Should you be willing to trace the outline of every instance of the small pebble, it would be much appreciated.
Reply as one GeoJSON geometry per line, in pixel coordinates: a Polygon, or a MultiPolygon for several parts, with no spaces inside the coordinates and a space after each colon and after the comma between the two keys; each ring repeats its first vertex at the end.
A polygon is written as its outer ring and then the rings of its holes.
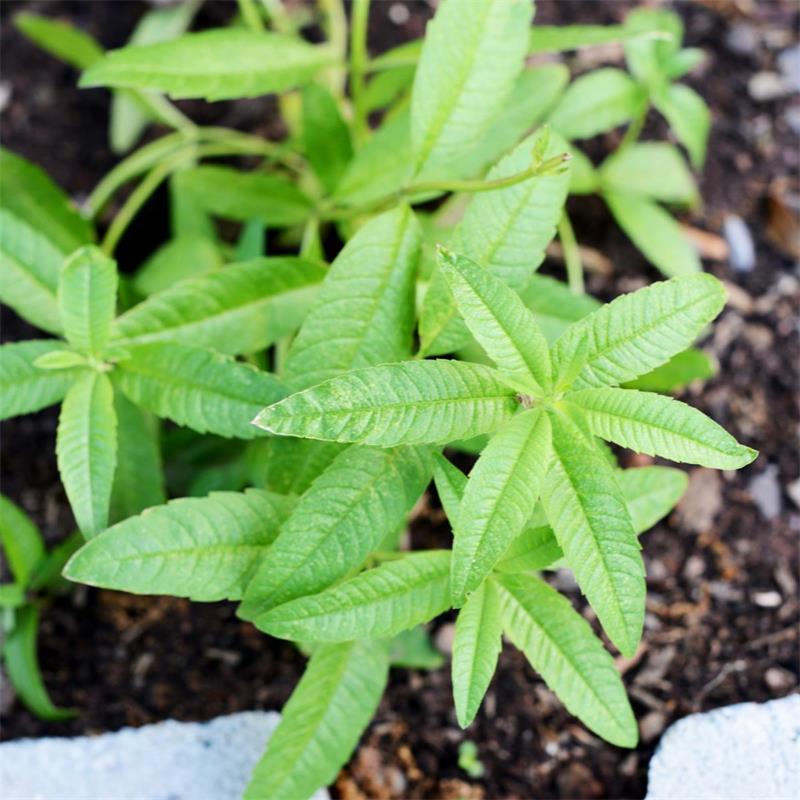
{"type": "Polygon", "coordinates": [[[800,45],[782,51],[777,58],[777,63],[784,83],[791,91],[800,92],[800,45]]]}
{"type": "Polygon", "coordinates": [[[775,691],[784,691],[794,686],[796,682],[794,675],[786,669],[775,667],[771,667],[766,670],[764,674],[765,683],[770,690],[775,691]]]}
{"type": "Polygon", "coordinates": [[[739,55],[747,55],[753,52],[759,44],[759,35],[757,29],[752,25],[745,22],[741,22],[731,26],[725,37],[725,45],[733,52],[739,55]]]}
{"type": "Polygon", "coordinates": [[[434,644],[437,650],[446,655],[450,655],[452,652],[455,633],[455,625],[451,623],[446,623],[438,629],[434,637],[434,644]]]}
{"type": "Polygon", "coordinates": [[[776,608],[782,604],[783,599],[779,592],[772,590],[768,591],[754,592],[753,595],[753,602],[760,607],[767,608],[776,608]]]}
{"type": "Polygon", "coordinates": [[[12,94],[12,88],[10,82],[4,81],[0,81],[0,112],[4,111],[9,104],[12,94]]]}
{"type": "Polygon", "coordinates": [[[406,5],[399,3],[393,3],[388,10],[388,16],[391,22],[396,25],[404,25],[410,19],[410,11],[406,5]]]}
{"type": "Polygon", "coordinates": [[[739,272],[751,272],[756,262],[755,249],[751,233],[747,225],[739,215],[730,215],[725,218],[723,225],[723,233],[730,250],[730,262],[733,269],[739,272]]]}
{"type": "Polygon", "coordinates": [[[775,72],[761,71],[754,74],[748,82],[748,92],[752,99],[758,102],[769,102],[778,99],[787,95],[791,90],[780,75],[775,72]]]}
{"type": "Polygon", "coordinates": [[[749,488],[752,499],[761,513],[766,519],[771,520],[780,515],[782,508],[781,488],[778,479],[778,467],[774,464],[770,464],[750,481],[749,488]]]}

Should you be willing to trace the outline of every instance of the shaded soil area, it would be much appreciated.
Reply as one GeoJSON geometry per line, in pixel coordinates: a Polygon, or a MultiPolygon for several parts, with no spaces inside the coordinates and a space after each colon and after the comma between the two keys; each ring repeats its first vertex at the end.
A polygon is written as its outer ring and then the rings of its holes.
{"type": "MultiPolygon", "coordinates": [[[[779,54],[797,43],[798,20],[790,2],[709,1],[678,6],[687,26],[687,44],[704,48],[707,59],[688,79],[711,104],[714,121],[707,164],[699,180],[704,206],[683,220],[701,233],[705,267],[729,285],[729,305],[703,345],[720,363],[720,375],[684,395],[761,454],[755,464],[737,473],[690,469],[690,489],[677,510],[643,539],[649,590],[644,641],[636,657],[621,664],[641,729],[642,743],[634,752],[617,749],[596,739],[564,711],[519,653],[507,644],[481,713],[468,731],[459,730],[451,703],[449,671],[392,671],[389,689],[357,753],[338,778],[336,791],[341,798],[640,798],[645,792],[647,763],[664,727],[685,714],[743,701],[764,701],[798,690],[798,515],[797,398],[799,275],[791,205],[798,192],[798,108],[792,98],[757,99],[752,77],[777,72],[779,54]],[[740,217],[754,239],[757,261],[750,271],[734,271],[722,232],[732,217],[740,217]],[[476,743],[484,777],[471,779],[458,765],[458,747],[466,738],[476,743]]],[[[56,703],[79,708],[78,718],[59,725],[37,721],[4,691],[2,738],[93,733],[166,719],[200,720],[242,709],[280,709],[300,675],[303,659],[292,646],[264,636],[235,618],[232,606],[130,596],[81,588],[57,600],[43,615],[40,652],[45,680],[56,703]]],[[[77,22],[110,47],[122,44],[146,5],[139,2],[5,3],[1,35],[3,86],[11,91],[1,116],[3,144],[43,166],[74,198],[84,197],[115,160],[106,145],[107,92],[76,90],[74,72],[36,49],[13,30],[10,19],[22,7],[77,22]]],[[[2,425],[2,491],[28,510],[52,542],[69,534],[73,525],[57,475],[54,456],[55,412],[50,410],[2,425]]],[[[569,203],[579,241],[604,255],[614,266],[589,274],[589,291],[607,299],[659,277],[616,227],[600,199],[576,198],[569,203]]],[[[426,3],[409,3],[407,20],[396,3],[374,3],[370,34],[375,52],[421,33],[432,8],[426,3]]],[[[184,104],[197,119],[274,135],[269,99],[218,104],[184,104]]],[[[629,3],[539,0],[540,23],[620,22],[629,3]]],[[[133,266],[166,235],[164,200],[157,196],[123,242],[124,266],[133,266]]],[[[420,546],[448,545],[449,530],[434,495],[418,507],[410,538],[420,546]]],[[[609,47],[566,56],[577,70],[619,61],[619,48],[609,47]]],[[[12,340],[40,335],[3,308],[2,339],[12,340]]],[[[232,14],[232,3],[207,3],[198,25],[214,25],[232,14]]],[[[434,643],[447,655],[452,641],[452,620],[444,618],[433,626],[434,643]]],[[[556,573],[553,582],[584,608],[568,573],[556,573]]],[[[615,145],[617,133],[586,144],[595,159],[615,145]]],[[[664,123],[652,114],[644,138],[668,136],[664,123]]],[[[622,454],[630,465],[649,461],[622,454]]],[[[555,261],[544,268],[559,275],[555,261]]]]}

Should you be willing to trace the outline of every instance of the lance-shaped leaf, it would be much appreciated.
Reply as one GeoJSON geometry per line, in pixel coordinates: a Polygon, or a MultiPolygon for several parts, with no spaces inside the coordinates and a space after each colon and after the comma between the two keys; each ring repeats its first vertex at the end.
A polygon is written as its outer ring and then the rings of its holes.
{"type": "Polygon", "coordinates": [[[341,453],[303,495],[248,587],[240,614],[249,619],[293,599],[322,591],[360,565],[389,532],[396,530],[419,497],[430,479],[431,469],[430,457],[426,449],[405,447],[389,450],[366,448],[349,448],[341,453]]]}
{"type": "Polygon", "coordinates": [[[253,621],[262,630],[274,636],[299,641],[341,642],[364,638],[386,638],[430,620],[450,607],[450,550],[420,552],[401,555],[321,593],[296,599],[256,616],[253,621]]]}
{"type": "Polygon", "coordinates": [[[111,326],[115,315],[118,277],[115,263],[94,246],[86,246],[78,250],[69,257],[61,269],[58,291],[58,299],[62,325],[67,339],[78,351],[94,356],[101,356],[111,336],[111,326]]]}
{"type": "Polygon", "coordinates": [[[389,662],[386,648],[374,642],[353,642],[343,644],[323,645],[315,649],[304,674],[283,710],[280,723],[270,738],[265,754],[256,766],[250,783],[245,792],[244,800],[298,800],[308,798],[320,787],[332,782],[350,755],[377,708],[388,677],[389,662]]]}
{"type": "Polygon", "coordinates": [[[107,525],[111,492],[117,457],[117,423],[110,380],[105,373],[91,371],[83,374],[69,389],[63,403],[58,425],[56,451],[59,472],[79,529],[87,539],[102,531],[107,525]]]}
{"type": "Polygon", "coordinates": [[[163,342],[132,347],[128,350],[130,357],[121,362],[114,372],[115,382],[132,401],[160,417],[168,419],[202,433],[213,433],[224,437],[249,439],[259,435],[259,430],[249,422],[259,409],[285,395],[284,387],[274,376],[215,352],[173,342],[163,342]]]}
{"type": "Polygon", "coordinates": [[[307,83],[320,68],[332,60],[331,54],[323,48],[311,46],[299,38],[233,28],[222,29],[186,34],[173,41],[123,48],[109,53],[85,72],[80,81],[80,87],[109,86],[159,90],[177,98],[201,98],[211,101],[254,96],[286,90],[307,83]]]}
{"type": "Polygon", "coordinates": [[[53,351],[60,352],[66,351],[66,344],[56,340],[30,340],[22,342],[0,345],[0,419],[6,419],[21,414],[32,413],[62,400],[68,389],[81,373],[79,368],[56,370],[44,370],[33,365],[38,358],[53,351]]]}
{"type": "Polygon", "coordinates": [[[565,283],[544,275],[537,274],[532,276],[528,284],[519,294],[528,309],[532,311],[547,341],[551,343],[557,340],[573,322],[580,320],[599,308],[601,304],[589,295],[573,293],[565,283]]]}
{"type": "Polygon", "coordinates": [[[451,0],[446,0],[438,8],[435,18],[428,25],[413,86],[411,106],[411,134],[415,172],[440,173],[470,149],[505,103],[522,68],[528,43],[528,33],[533,4],[528,0],[476,0],[466,4],[451,0]]]}
{"type": "Polygon", "coordinates": [[[304,493],[315,479],[325,470],[342,450],[348,446],[339,443],[289,437],[272,437],[265,441],[264,469],[265,486],[280,493],[300,495],[304,493]]]}
{"type": "Polygon", "coordinates": [[[522,530],[530,517],[538,498],[551,454],[551,434],[548,416],[543,410],[535,409],[521,413],[497,432],[490,441],[472,471],[454,525],[454,541],[452,571],[453,604],[457,606],[463,604],[466,594],[476,589],[522,530]]]}
{"type": "Polygon", "coordinates": [[[436,361],[412,361],[361,369],[332,379],[293,395],[263,410],[254,421],[256,425],[277,434],[344,442],[352,442],[390,447],[399,444],[439,444],[492,431],[511,416],[518,405],[513,390],[507,387],[495,370],[481,365],[455,361],[440,360],[436,361]]]}
{"type": "Polygon", "coordinates": [[[643,625],[645,592],[644,569],[637,538],[618,483],[608,462],[570,421],[559,414],[551,414],[553,457],[542,493],[542,503],[550,524],[581,589],[598,616],[609,637],[622,653],[629,656],[636,651],[643,625]]]}
{"type": "Polygon", "coordinates": [[[500,597],[504,631],[515,645],[522,650],[533,667],[557,695],[566,708],[594,732],[611,743],[624,747],[634,747],[638,739],[637,725],[618,672],[610,655],[593,633],[589,625],[572,607],[568,601],[545,583],[530,576],[508,576],[497,578],[497,591],[500,597]]]}
{"type": "Polygon", "coordinates": [[[185,233],[170,240],[155,251],[139,269],[133,279],[133,286],[140,295],[148,296],[164,290],[184,279],[196,277],[222,266],[222,258],[214,241],[207,236],[195,233],[185,233]]]}
{"type": "Polygon", "coordinates": [[[306,155],[317,176],[327,192],[331,192],[335,189],[353,154],[353,150],[348,127],[341,115],[337,102],[329,90],[317,83],[312,83],[304,88],[302,95],[302,125],[303,143],[306,155]]]}
{"type": "Polygon", "coordinates": [[[56,293],[59,273],[64,256],[50,241],[27,222],[8,211],[0,208],[0,300],[37,327],[52,333],[60,334],[62,330],[56,293]]]}
{"type": "Polygon", "coordinates": [[[499,279],[467,258],[439,248],[438,267],[443,272],[468,327],[475,338],[504,375],[509,377],[518,389],[540,395],[551,389],[551,368],[548,346],[533,316],[516,293],[499,279]]]}
{"type": "Polygon", "coordinates": [[[433,473],[436,489],[443,508],[449,520],[456,520],[460,505],[467,483],[467,476],[439,452],[433,454],[433,473]]]}
{"type": "Polygon", "coordinates": [[[400,207],[373,219],[361,228],[342,250],[332,264],[323,282],[316,301],[287,354],[283,377],[290,386],[297,389],[306,388],[346,371],[388,362],[400,361],[410,356],[414,323],[414,284],[421,237],[418,223],[408,206],[400,207]]]}
{"type": "MultiPolygon", "coordinates": [[[[454,245],[459,252],[486,269],[516,291],[523,289],[543,260],[546,246],[552,239],[562,212],[568,189],[570,177],[568,169],[559,174],[531,178],[506,188],[477,194],[470,203],[454,235],[454,245]]],[[[433,277],[422,307],[420,330],[423,351],[430,354],[449,352],[463,346],[469,339],[467,330],[457,314],[456,305],[444,276],[437,271],[433,277]]],[[[545,133],[541,131],[523,141],[488,173],[487,180],[500,179],[521,172],[530,166],[534,149],[542,144],[545,133]]],[[[548,159],[567,152],[568,147],[560,137],[551,133],[542,157],[548,159]]]]}
{"type": "Polygon", "coordinates": [[[141,344],[159,341],[173,341],[211,349],[232,355],[255,352],[294,332],[302,320],[326,271],[320,264],[300,258],[276,257],[255,259],[180,282],[134,307],[116,320],[116,335],[125,343],[141,344]]]}
{"type": "Polygon", "coordinates": [[[451,668],[454,700],[458,722],[465,729],[474,719],[495,671],[499,654],[502,647],[502,627],[499,598],[493,581],[486,581],[471,594],[459,612],[456,622],[451,668]]]}
{"type": "Polygon", "coordinates": [[[238,600],[243,596],[246,585],[293,507],[294,499],[255,489],[244,492],[215,492],[204,498],[181,498],[151,509],[118,523],[91,540],[71,558],[63,573],[71,580],[95,586],[142,594],[167,594],[199,601],[238,600]]]}
{"type": "Polygon", "coordinates": [[[79,28],[63,21],[25,12],[15,14],[13,20],[14,24],[24,35],[43,49],[65,62],[83,70],[103,56],[103,49],[95,40],[79,28]]]}
{"type": "Polygon", "coordinates": [[[634,389],[664,393],[676,391],[697,380],[703,380],[714,376],[717,371],[717,364],[704,352],[696,348],[690,348],[679,353],[664,364],[632,381],[626,382],[623,387],[634,389]]]}
{"type": "Polygon", "coordinates": [[[559,374],[584,349],[580,359],[583,364],[573,384],[575,389],[624,383],[650,371],[689,346],[707,324],[717,316],[725,303],[725,293],[721,283],[710,274],[693,274],[654,284],[627,295],[623,295],[575,324],[558,339],[552,351],[555,373],[559,374]]]}
{"type": "Polygon", "coordinates": [[[653,104],[665,117],[678,138],[688,151],[692,164],[696,168],[700,168],[705,160],[706,150],[711,123],[711,113],[703,98],[691,88],[682,84],[670,84],[655,91],[652,96],[653,104]]]}
{"type": "Polygon", "coordinates": [[[4,496],[0,494],[0,541],[14,580],[24,590],[29,584],[34,573],[45,556],[44,540],[36,526],[24,511],[4,496]]]}
{"type": "Polygon", "coordinates": [[[753,461],[758,452],[740,444],[720,426],[700,411],[673,398],[658,394],[618,388],[600,388],[577,391],[568,395],[568,401],[580,407],[593,433],[607,440],[642,453],[664,457],[674,461],[690,463],[718,469],[737,469],[753,461]]]}

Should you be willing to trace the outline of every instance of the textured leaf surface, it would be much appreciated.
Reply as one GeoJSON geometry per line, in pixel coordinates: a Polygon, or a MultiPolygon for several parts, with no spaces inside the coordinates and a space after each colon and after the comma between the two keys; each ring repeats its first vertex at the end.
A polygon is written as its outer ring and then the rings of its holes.
{"type": "Polygon", "coordinates": [[[581,589],[598,616],[609,637],[622,653],[629,656],[635,652],[643,627],[645,593],[644,568],[635,532],[619,486],[608,462],[567,419],[555,414],[551,416],[554,456],[542,491],[542,503],[550,524],[581,589]]]}
{"type": "Polygon", "coordinates": [[[358,567],[383,538],[401,524],[429,481],[431,472],[430,456],[424,448],[398,448],[391,450],[372,448],[349,448],[341,453],[302,496],[249,586],[240,613],[248,619],[296,598],[319,592],[358,567]]]}
{"type": "Polygon", "coordinates": [[[611,743],[624,747],[634,747],[638,739],[637,725],[621,680],[611,657],[593,633],[588,623],[575,611],[567,600],[542,581],[529,576],[501,576],[496,583],[500,598],[504,630],[515,645],[522,650],[532,665],[567,708],[594,732],[611,743]]]}
{"type": "Polygon", "coordinates": [[[62,400],[70,386],[81,373],[80,369],[54,370],[44,370],[32,365],[38,358],[53,351],[66,351],[66,344],[57,340],[31,340],[22,342],[0,345],[0,419],[6,419],[21,414],[32,413],[62,400]]]}
{"type": "Polygon", "coordinates": [[[435,17],[428,25],[412,91],[411,111],[412,119],[411,135],[416,173],[440,172],[470,149],[505,103],[522,68],[527,47],[532,5],[528,0],[475,0],[467,4],[447,0],[439,6],[435,17]]]}
{"type": "Polygon", "coordinates": [[[232,355],[255,352],[294,332],[302,320],[325,274],[324,267],[314,262],[292,256],[256,259],[228,266],[221,270],[183,281],[139,304],[121,316],[116,323],[116,335],[126,343],[142,344],[159,341],[173,341],[211,349],[232,355]]]}
{"type": "Polygon", "coordinates": [[[304,493],[315,479],[326,469],[337,455],[347,446],[339,443],[287,437],[272,437],[264,442],[267,448],[265,459],[265,479],[267,488],[282,493],[299,495],[304,493]]]}
{"type": "Polygon", "coordinates": [[[465,729],[474,719],[493,676],[502,644],[502,625],[499,598],[493,582],[487,581],[471,594],[459,612],[456,622],[451,667],[454,700],[459,725],[465,729]]]}
{"type": "Polygon", "coordinates": [[[607,440],[642,453],[664,457],[674,461],[690,463],[718,469],[737,469],[751,462],[757,455],[756,451],[741,445],[719,425],[698,410],[675,399],[658,394],[618,388],[599,388],[579,391],[568,395],[568,400],[581,408],[593,433],[607,440]]]}
{"type": "Polygon", "coordinates": [[[444,456],[440,453],[434,453],[433,472],[435,484],[440,501],[448,519],[452,521],[456,519],[462,498],[467,485],[467,476],[444,456]]]}
{"type": "Polygon", "coordinates": [[[548,345],[533,316],[516,293],[499,279],[467,258],[440,249],[437,263],[449,284],[459,310],[472,334],[503,374],[512,378],[515,385],[522,390],[531,390],[537,394],[545,394],[551,387],[551,369],[548,345]]]}
{"type": "Polygon", "coordinates": [[[133,402],[163,417],[202,433],[214,433],[220,436],[248,439],[259,435],[258,429],[250,422],[265,403],[272,403],[286,394],[279,381],[272,375],[214,352],[177,343],[170,342],[136,346],[129,349],[130,357],[122,362],[114,373],[117,384],[133,402]]]}
{"type": "Polygon", "coordinates": [[[295,599],[254,618],[255,626],[271,635],[296,641],[342,642],[365,638],[386,638],[430,620],[450,607],[450,551],[421,551],[402,555],[321,593],[295,599]]]}
{"type": "Polygon", "coordinates": [[[353,153],[349,130],[341,115],[335,99],[327,89],[316,83],[312,83],[304,88],[302,95],[303,146],[308,160],[327,192],[331,192],[335,189],[353,153]]]}
{"type": "Polygon", "coordinates": [[[70,580],[96,586],[141,594],[167,594],[199,601],[236,600],[241,598],[248,582],[294,505],[294,499],[251,488],[245,492],[215,492],[204,498],[182,498],[150,509],[113,526],[94,538],[72,557],[64,572],[70,580]]]}
{"type": "Polygon", "coordinates": [[[551,435],[549,419],[541,409],[524,411],[500,429],[491,439],[472,471],[454,525],[454,541],[452,571],[453,605],[462,605],[466,594],[476,589],[522,530],[532,513],[540,492],[551,453],[551,435]]]}
{"type": "Polygon", "coordinates": [[[0,540],[7,563],[15,582],[25,589],[29,584],[32,576],[45,555],[44,541],[39,531],[27,514],[3,495],[0,495],[0,540]]]}
{"type": "Polygon", "coordinates": [[[267,32],[259,32],[230,28],[186,34],[173,41],[123,48],[109,53],[85,72],[79,82],[82,87],[106,86],[154,89],[178,98],[203,98],[210,101],[254,96],[286,90],[307,83],[319,69],[331,60],[331,56],[322,48],[309,45],[300,39],[267,32]]]}
{"type": "Polygon", "coordinates": [[[256,766],[252,779],[244,795],[245,800],[306,800],[318,788],[332,782],[352,752],[377,707],[387,681],[389,664],[386,649],[378,644],[367,641],[316,647],[300,682],[282,711],[282,719],[269,741],[266,753],[256,766]]]}
{"type": "Polygon", "coordinates": [[[71,386],[64,400],[59,418],[56,447],[57,463],[63,484],[79,529],[88,539],[107,527],[111,491],[117,459],[117,424],[111,384],[106,374],[92,371],[84,374],[71,386]]]}
{"type": "Polygon", "coordinates": [[[67,340],[80,352],[95,356],[102,354],[110,338],[112,322],[115,316],[118,278],[116,264],[94,246],[87,246],[78,250],[67,259],[61,270],[58,291],[58,300],[62,324],[67,340]]]}
{"type": "Polygon", "coordinates": [[[725,302],[724,289],[719,281],[707,274],[696,274],[654,284],[627,295],[623,295],[572,326],[554,345],[553,355],[556,372],[570,362],[584,342],[583,366],[573,384],[575,389],[624,383],[650,371],[688,347],[708,323],[717,316],[725,302]]]}
{"type": "Polygon", "coordinates": [[[352,442],[390,447],[399,444],[444,444],[454,439],[467,438],[491,431],[511,416],[517,405],[514,393],[500,379],[496,371],[481,365],[452,361],[411,361],[362,369],[332,379],[289,397],[262,411],[253,422],[272,433],[333,441],[352,442]]]}

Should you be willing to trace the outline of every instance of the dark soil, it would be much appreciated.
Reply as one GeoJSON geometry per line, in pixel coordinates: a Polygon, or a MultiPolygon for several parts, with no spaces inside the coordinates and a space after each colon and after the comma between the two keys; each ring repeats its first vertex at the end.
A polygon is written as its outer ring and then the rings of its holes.
{"type": "MultiPolygon", "coordinates": [[[[644,641],[636,658],[621,664],[641,729],[642,744],[632,752],[600,742],[566,713],[519,653],[507,645],[481,714],[468,731],[459,730],[451,704],[449,671],[393,671],[387,694],[357,753],[336,782],[341,798],[616,798],[644,796],[648,761],[664,727],[685,714],[744,701],[764,701],[798,690],[798,549],[797,369],[800,352],[796,314],[800,291],[795,255],[775,216],[785,211],[786,191],[798,192],[798,141],[789,124],[789,99],[757,103],[748,92],[748,80],[758,71],[775,71],[777,53],[797,42],[798,17],[790,2],[707,2],[680,5],[689,44],[706,49],[707,61],[689,80],[711,103],[714,121],[707,165],[700,180],[705,206],[685,219],[688,224],[711,234],[710,245],[717,246],[725,218],[740,215],[754,237],[758,261],[752,272],[734,272],[725,258],[705,260],[705,267],[729,284],[730,303],[704,346],[721,363],[719,376],[687,392],[689,399],[762,454],[751,467],[736,473],[690,470],[690,490],[675,513],[644,538],[649,590],[644,641]],[[467,738],[476,742],[485,777],[472,780],[457,766],[458,746],[467,738]],[[755,41],[747,52],[734,52],[729,40],[736,25],[755,41]]],[[[55,602],[43,617],[40,652],[45,680],[56,703],[79,708],[77,719],[60,725],[40,722],[6,694],[2,738],[93,733],[167,719],[200,720],[246,708],[280,709],[300,674],[303,659],[290,645],[264,636],[235,618],[232,606],[136,597],[81,588],[55,602]]],[[[139,2],[2,3],[2,81],[12,90],[1,116],[3,144],[40,164],[75,197],[84,197],[114,160],[106,145],[107,93],[74,89],[75,73],[28,44],[9,24],[15,10],[24,7],[77,22],[108,46],[121,45],[146,5],[139,2]]],[[[56,414],[51,410],[3,424],[2,490],[31,513],[51,541],[67,536],[73,525],[57,475],[53,450],[56,414]]],[[[611,222],[600,200],[583,198],[570,202],[579,240],[613,260],[613,275],[591,274],[590,291],[608,298],[658,277],[611,222]]],[[[538,20],[551,23],[620,21],[629,3],[539,0],[538,20]]],[[[269,100],[186,106],[198,118],[271,134],[269,100]]],[[[411,3],[409,21],[395,26],[386,3],[375,3],[369,34],[376,51],[420,34],[431,9],[426,3],[411,3]]],[[[133,264],[159,243],[164,226],[158,197],[122,250],[133,264]]],[[[448,531],[434,496],[412,522],[412,540],[446,542],[448,531]]],[[[2,338],[11,340],[38,335],[4,308],[2,338]]],[[[207,3],[198,23],[212,25],[232,14],[233,3],[207,3]]],[[[433,632],[437,645],[447,653],[452,636],[452,621],[438,621],[433,632]]],[[[588,145],[592,157],[600,157],[615,141],[610,135],[588,145]]],[[[553,578],[578,604],[582,603],[567,574],[553,578]]],[[[665,126],[653,115],[645,135],[665,136],[665,126]]],[[[578,68],[588,67],[597,50],[569,58],[578,68]]],[[[612,61],[615,49],[602,51],[612,61]]]]}

